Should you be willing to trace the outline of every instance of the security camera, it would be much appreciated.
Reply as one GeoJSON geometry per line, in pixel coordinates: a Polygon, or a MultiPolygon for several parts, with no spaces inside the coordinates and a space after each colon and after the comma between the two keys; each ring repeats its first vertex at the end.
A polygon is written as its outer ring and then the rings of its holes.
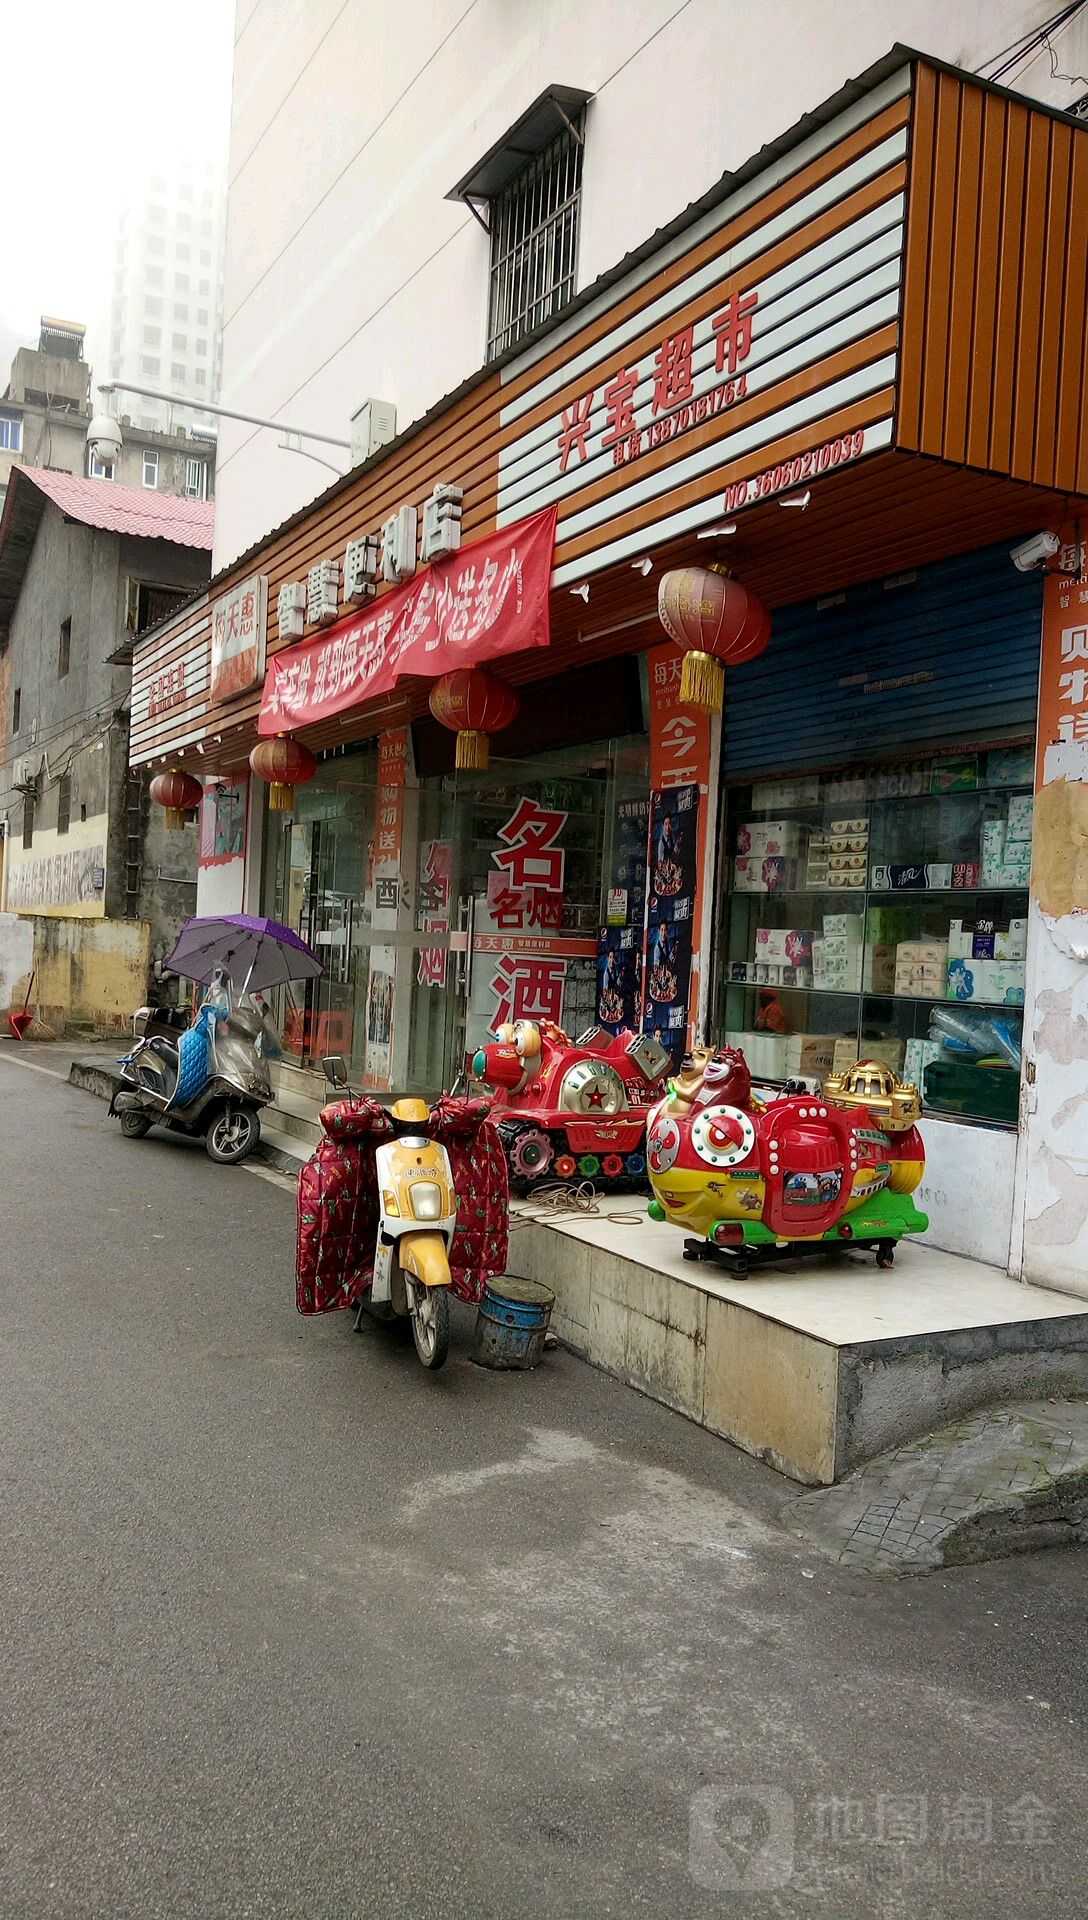
{"type": "Polygon", "coordinates": [[[1014,547],[1010,551],[1010,556],[1015,567],[1022,572],[1028,572],[1044,566],[1046,560],[1059,552],[1061,543],[1057,535],[1048,531],[1043,531],[1014,547]]]}
{"type": "Polygon", "coordinates": [[[121,429],[117,420],[109,414],[100,413],[93,416],[87,430],[86,439],[94,458],[106,465],[112,465],[121,451],[123,444],[121,429]]]}

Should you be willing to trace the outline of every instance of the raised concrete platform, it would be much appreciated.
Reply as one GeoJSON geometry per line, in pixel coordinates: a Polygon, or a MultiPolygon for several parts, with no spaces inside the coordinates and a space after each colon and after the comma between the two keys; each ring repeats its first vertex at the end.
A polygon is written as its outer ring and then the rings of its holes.
{"type": "MultiPolygon", "coordinates": [[[[557,1293],[554,1328],[566,1345],[613,1374],[809,1485],[828,1485],[876,1455],[990,1403],[1088,1393],[1088,1308],[1067,1295],[1013,1281],[992,1267],[915,1243],[900,1245],[894,1270],[881,1274],[870,1258],[846,1254],[820,1264],[797,1262],[746,1281],[682,1259],[683,1234],[647,1220],[644,1197],[633,1195],[609,1200],[591,1217],[546,1211],[530,1202],[515,1202],[509,1271],[540,1279],[557,1293]]],[[[280,1067],[276,1106],[262,1116],[262,1158],[294,1176],[319,1135],[313,1077],[280,1067]]],[[[101,1056],[72,1063],[71,1082],[108,1098],[116,1079],[115,1061],[101,1056]]]]}
{"type": "Polygon", "coordinates": [[[539,1279],[556,1291],[555,1329],[564,1342],[601,1367],[804,1482],[829,1485],[865,1460],[986,1403],[1088,1392],[1088,1311],[1066,1295],[1019,1283],[982,1264],[912,1243],[900,1246],[893,1271],[880,1273],[871,1259],[845,1253],[824,1263],[798,1262],[745,1281],[682,1258],[683,1234],[645,1220],[642,1203],[613,1201],[593,1217],[543,1216],[539,1207],[518,1206],[510,1269],[539,1279]]]}

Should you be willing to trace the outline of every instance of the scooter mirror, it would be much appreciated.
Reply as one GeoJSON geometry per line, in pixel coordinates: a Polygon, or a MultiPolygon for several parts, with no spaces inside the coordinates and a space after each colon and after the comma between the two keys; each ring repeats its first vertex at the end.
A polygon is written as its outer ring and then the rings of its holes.
{"type": "Polygon", "coordinates": [[[343,1056],[339,1055],[323,1057],[322,1066],[325,1078],[334,1087],[347,1086],[348,1082],[346,1063],[343,1056]]]}

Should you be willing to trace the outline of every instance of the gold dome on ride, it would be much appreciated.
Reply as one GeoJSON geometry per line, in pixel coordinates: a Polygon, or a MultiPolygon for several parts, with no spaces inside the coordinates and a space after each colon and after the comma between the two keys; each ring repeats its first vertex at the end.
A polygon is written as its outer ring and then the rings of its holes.
{"type": "Polygon", "coordinates": [[[916,1085],[901,1082],[886,1064],[870,1060],[860,1060],[842,1073],[830,1076],[824,1083],[824,1098],[841,1107],[866,1107],[889,1132],[903,1132],[916,1125],[922,1114],[922,1100],[916,1085]]]}

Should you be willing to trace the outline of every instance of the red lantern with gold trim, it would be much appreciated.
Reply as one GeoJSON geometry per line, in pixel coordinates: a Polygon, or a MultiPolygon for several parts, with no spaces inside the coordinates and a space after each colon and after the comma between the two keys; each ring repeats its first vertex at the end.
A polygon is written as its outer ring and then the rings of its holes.
{"type": "Polygon", "coordinates": [[[185,825],[187,815],[193,815],[202,803],[203,791],[201,783],[191,775],[177,768],[153,777],[150,786],[150,798],[166,810],[165,823],[168,829],[180,829],[185,825]]]}
{"type": "Polygon", "coordinates": [[[294,804],[294,788],[311,780],[316,770],[316,759],[308,748],[289,734],[262,740],[250,751],[249,766],[254,774],[269,783],[269,806],[272,811],[292,813],[294,804]]]}
{"type": "Polygon", "coordinates": [[[489,764],[489,735],[510,726],[520,713],[520,697],[507,684],[483,667],[455,669],[433,683],[429,698],[430,712],[441,724],[457,732],[455,766],[462,770],[485,770],[489,764]]]}
{"type": "Polygon", "coordinates": [[[737,665],[756,657],[766,648],[771,632],[771,617],[764,604],[721,567],[689,567],[666,572],[659,583],[658,614],[665,631],[685,649],[680,692],[680,703],[712,714],[723,711],[724,664],[737,665]]]}

